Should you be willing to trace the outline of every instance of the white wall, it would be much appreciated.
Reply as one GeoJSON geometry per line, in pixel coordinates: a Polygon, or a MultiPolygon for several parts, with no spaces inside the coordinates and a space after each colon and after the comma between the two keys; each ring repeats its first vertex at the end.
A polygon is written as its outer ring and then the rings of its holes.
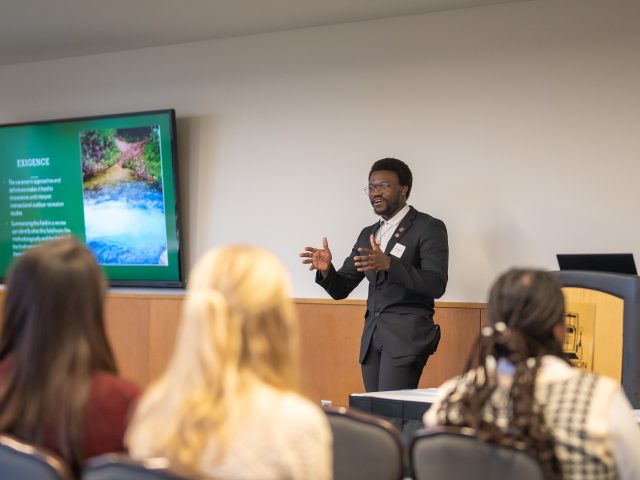
{"type": "MultiPolygon", "coordinates": [[[[640,223],[637,219],[640,137],[640,2],[611,0],[537,0],[479,8],[45,62],[0,67],[0,123],[174,107],[178,118],[185,259],[189,265],[209,247],[232,242],[252,242],[273,250],[290,268],[296,297],[325,297],[296,257],[301,248],[328,235],[337,263],[341,263],[362,227],[376,220],[362,190],[372,161],[393,155],[406,161],[415,172],[411,204],[444,220],[449,229],[451,254],[450,281],[445,301],[482,301],[494,275],[514,263],[556,269],[555,252],[634,252],[640,261],[640,223]]],[[[352,297],[364,298],[366,291],[362,285],[352,297]]]]}

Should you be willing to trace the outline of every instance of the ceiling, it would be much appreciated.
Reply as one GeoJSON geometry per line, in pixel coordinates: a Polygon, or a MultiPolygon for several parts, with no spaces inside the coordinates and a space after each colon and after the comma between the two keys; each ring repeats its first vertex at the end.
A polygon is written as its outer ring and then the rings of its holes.
{"type": "Polygon", "coordinates": [[[524,0],[271,0],[0,0],[0,65],[4,65],[142,48],[332,24],[352,22],[399,16],[475,7],[524,0]]]}

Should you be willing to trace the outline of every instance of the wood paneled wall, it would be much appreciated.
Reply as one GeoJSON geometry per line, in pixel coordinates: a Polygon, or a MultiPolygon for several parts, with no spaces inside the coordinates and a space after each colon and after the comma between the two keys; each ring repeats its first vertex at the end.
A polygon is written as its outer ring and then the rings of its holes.
{"type": "MultiPolygon", "coordinates": [[[[339,405],[347,405],[349,393],[364,392],[358,361],[360,338],[364,322],[365,302],[361,301],[295,300],[300,315],[301,333],[301,391],[316,402],[322,399],[330,400],[339,405]]],[[[436,302],[435,322],[441,325],[442,337],[436,354],[430,357],[421,378],[420,387],[436,387],[448,378],[463,372],[469,351],[480,330],[484,304],[436,302]]]]}
{"type": "MultiPolygon", "coordinates": [[[[365,306],[364,301],[342,301],[294,299],[300,317],[301,351],[301,392],[314,401],[332,400],[335,405],[347,405],[349,393],[363,391],[358,356],[365,306]]],[[[184,298],[184,294],[137,294],[110,292],[106,306],[106,327],[122,375],[144,387],[160,375],[164,369],[172,353],[184,298]]],[[[429,359],[420,383],[421,387],[437,386],[450,377],[462,372],[468,354],[485,318],[484,304],[438,302],[436,306],[435,321],[441,325],[442,337],[437,353],[429,359]]]]}

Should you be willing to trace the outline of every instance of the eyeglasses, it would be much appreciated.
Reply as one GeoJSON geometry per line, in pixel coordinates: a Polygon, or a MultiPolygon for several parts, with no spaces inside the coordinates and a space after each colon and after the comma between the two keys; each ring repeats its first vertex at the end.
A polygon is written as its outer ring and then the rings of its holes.
{"type": "Polygon", "coordinates": [[[391,186],[388,182],[380,182],[382,183],[375,184],[371,184],[367,185],[364,189],[365,194],[369,195],[378,191],[382,193],[384,193],[390,190],[391,186]]]}

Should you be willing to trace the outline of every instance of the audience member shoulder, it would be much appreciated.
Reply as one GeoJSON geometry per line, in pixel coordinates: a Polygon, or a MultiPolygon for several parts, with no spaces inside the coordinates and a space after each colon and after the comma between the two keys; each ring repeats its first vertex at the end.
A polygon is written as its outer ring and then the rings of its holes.
{"type": "Polygon", "coordinates": [[[135,383],[108,372],[100,371],[94,373],[92,377],[91,392],[92,396],[102,397],[107,396],[113,400],[120,399],[124,401],[135,401],[141,394],[141,389],[135,383]]]}
{"type": "Polygon", "coordinates": [[[330,427],[326,416],[320,407],[301,395],[293,391],[283,391],[264,384],[257,388],[256,405],[261,414],[269,417],[275,422],[279,423],[282,429],[292,431],[297,436],[304,432],[305,434],[323,437],[330,435],[330,427]]]}

